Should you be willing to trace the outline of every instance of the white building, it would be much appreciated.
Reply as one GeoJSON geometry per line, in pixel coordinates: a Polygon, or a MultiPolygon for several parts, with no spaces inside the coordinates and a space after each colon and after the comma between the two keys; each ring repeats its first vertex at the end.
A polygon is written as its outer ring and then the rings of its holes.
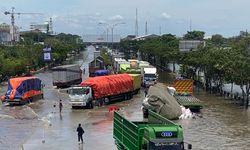
{"type": "Polygon", "coordinates": [[[112,35],[103,34],[101,35],[83,35],[83,42],[86,43],[113,43],[111,42],[115,43],[119,43],[121,39],[120,35],[113,35],[113,41],[112,39],[112,35]]]}
{"type": "Polygon", "coordinates": [[[15,25],[14,29],[9,25],[5,23],[4,23],[0,25],[0,44],[9,44],[13,41],[19,41],[20,35],[19,30],[18,32],[18,27],[16,26],[15,25]],[[13,37],[12,35],[13,33],[13,37]]]}
{"type": "Polygon", "coordinates": [[[193,51],[197,50],[198,46],[205,46],[205,41],[195,40],[180,40],[179,43],[179,48],[180,52],[186,52],[193,51]]]}

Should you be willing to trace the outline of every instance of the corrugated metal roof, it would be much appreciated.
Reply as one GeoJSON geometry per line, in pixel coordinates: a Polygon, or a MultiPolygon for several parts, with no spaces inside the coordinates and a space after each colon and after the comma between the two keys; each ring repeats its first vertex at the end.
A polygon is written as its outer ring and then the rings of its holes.
{"type": "MultiPolygon", "coordinates": [[[[112,43],[112,37],[111,35],[107,35],[109,36],[102,34],[104,35],[83,35],[83,42],[90,43],[105,43],[109,42],[107,43],[112,43]]],[[[113,43],[119,43],[121,38],[120,35],[113,35],[113,43]]]]}

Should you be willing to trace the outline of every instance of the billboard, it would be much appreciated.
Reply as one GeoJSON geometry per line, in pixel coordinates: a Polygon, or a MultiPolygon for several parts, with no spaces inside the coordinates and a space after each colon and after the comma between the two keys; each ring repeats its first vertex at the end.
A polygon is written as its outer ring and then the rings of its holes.
{"type": "Polygon", "coordinates": [[[45,62],[50,62],[52,60],[51,55],[51,47],[47,47],[43,49],[43,54],[44,54],[43,58],[45,62]]]}
{"type": "Polygon", "coordinates": [[[51,53],[49,52],[44,52],[44,61],[47,62],[51,61],[51,53]]]}

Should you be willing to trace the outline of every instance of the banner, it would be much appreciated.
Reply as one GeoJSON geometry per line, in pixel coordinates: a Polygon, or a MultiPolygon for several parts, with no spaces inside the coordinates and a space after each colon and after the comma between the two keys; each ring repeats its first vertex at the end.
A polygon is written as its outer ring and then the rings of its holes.
{"type": "Polygon", "coordinates": [[[49,52],[44,52],[44,61],[49,62],[47,61],[51,61],[51,53],[49,52]]]}

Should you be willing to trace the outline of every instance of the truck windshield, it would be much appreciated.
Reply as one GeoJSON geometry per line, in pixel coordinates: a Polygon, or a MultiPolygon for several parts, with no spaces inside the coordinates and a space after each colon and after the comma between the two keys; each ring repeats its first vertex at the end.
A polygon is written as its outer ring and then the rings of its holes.
{"type": "Polygon", "coordinates": [[[70,89],[69,92],[70,95],[79,95],[88,94],[89,93],[89,89],[87,88],[72,88],[74,89],[70,89]]]}
{"type": "Polygon", "coordinates": [[[156,80],[156,74],[144,74],[144,78],[147,80],[151,79],[152,80],[156,80]]]}

